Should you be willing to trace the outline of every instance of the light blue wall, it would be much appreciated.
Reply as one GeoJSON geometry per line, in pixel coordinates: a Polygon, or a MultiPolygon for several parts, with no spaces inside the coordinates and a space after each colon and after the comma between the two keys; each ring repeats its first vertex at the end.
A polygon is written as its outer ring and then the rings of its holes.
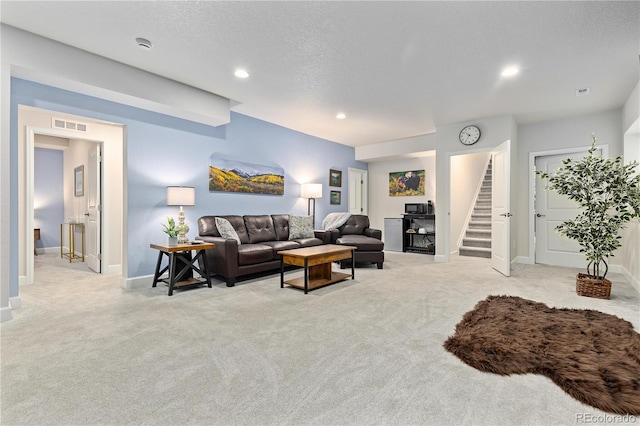
{"type": "Polygon", "coordinates": [[[34,228],[40,228],[41,240],[34,243],[37,248],[55,247],[60,245],[60,224],[64,219],[63,167],[63,152],[60,150],[40,148],[34,148],[34,228]]]}
{"type": "MultiPolygon", "coordinates": [[[[12,114],[11,143],[12,164],[17,164],[17,106],[20,104],[123,124],[126,128],[126,140],[128,224],[124,242],[128,249],[128,278],[153,274],[157,253],[149,248],[149,243],[166,241],[166,236],[160,229],[166,215],[177,216],[177,208],[166,206],[166,185],[194,186],[196,190],[196,206],[184,208],[187,221],[191,226],[190,239],[196,236],[197,217],[209,214],[259,214],[282,213],[307,214],[307,201],[300,198],[300,182],[323,183],[323,198],[318,200],[316,207],[317,223],[329,212],[347,210],[348,190],[345,182],[349,166],[367,170],[367,164],[356,161],[354,148],[311,136],[233,112],[230,124],[218,127],[212,127],[23,80],[13,78],[11,86],[11,110],[12,114]],[[285,190],[282,196],[211,192],[208,189],[208,171],[209,157],[214,153],[245,162],[280,166],[285,170],[285,190]],[[329,205],[329,169],[343,170],[343,187],[339,188],[342,192],[342,205],[329,205]]],[[[11,170],[12,229],[17,229],[17,167],[11,170]]],[[[11,296],[17,295],[17,233],[12,239],[12,251],[11,296]]]]}

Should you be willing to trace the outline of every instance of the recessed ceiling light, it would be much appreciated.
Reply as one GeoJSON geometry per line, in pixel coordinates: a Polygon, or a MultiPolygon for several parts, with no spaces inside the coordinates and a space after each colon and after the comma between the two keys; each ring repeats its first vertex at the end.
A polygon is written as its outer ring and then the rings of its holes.
{"type": "Polygon", "coordinates": [[[152,44],[150,40],[143,38],[139,37],[135,39],[137,44],[141,49],[146,50],[151,50],[152,46],[152,44]]]}
{"type": "Polygon", "coordinates": [[[343,113],[338,113],[336,116],[337,119],[341,119],[341,120],[346,118],[346,115],[343,113]]]}
{"type": "Polygon", "coordinates": [[[515,75],[519,73],[519,69],[518,68],[514,66],[512,66],[504,68],[501,74],[504,77],[510,77],[515,75]]]}
{"type": "Polygon", "coordinates": [[[244,79],[249,77],[249,73],[245,70],[243,69],[239,69],[235,71],[234,75],[239,78],[244,79]]]}

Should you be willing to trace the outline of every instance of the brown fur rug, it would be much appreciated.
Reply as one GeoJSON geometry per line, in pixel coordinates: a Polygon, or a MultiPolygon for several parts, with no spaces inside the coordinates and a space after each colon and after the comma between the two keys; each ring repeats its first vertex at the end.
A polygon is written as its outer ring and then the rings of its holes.
{"type": "Polygon", "coordinates": [[[544,304],[516,297],[502,296],[489,296],[486,300],[479,302],[472,311],[466,313],[460,323],[456,325],[455,334],[444,343],[445,349],[454,354],[467,364],[479,370],[503,375],[533,373],[545,375],[577,400],[607,412],[622,414],[640,415],[640,334],[634,331],[632,324],[615,316],[592,310],[550,308],[544,304]]]}

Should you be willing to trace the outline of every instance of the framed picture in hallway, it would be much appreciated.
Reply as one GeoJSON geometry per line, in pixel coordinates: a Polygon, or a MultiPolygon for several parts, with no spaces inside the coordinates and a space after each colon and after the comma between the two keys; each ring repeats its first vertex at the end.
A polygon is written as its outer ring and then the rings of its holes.
{"type": "Polygon", "coordinates": [[[339,191],[330,191],[330,204],[333,205],[337,205],[341,204],[341,192],[339,191]]]}
{"type": "Polygon", "coordinates": [[[330,186],[337,187],[341,187],[342,183],[342,171],[338,170],[330,169],[329,187],[330,186]]]}
{"type": "Polygon", "coordinates": [[[74,194],[77,198],[84,195],[84,166],[82,165],[74,168],[74,194]]]}
{"type": "Polygon", "coordinates": [[[425,170],[416,170],[410,171],[393,172],[389,173],[389,196],[416,196],[425,195],[425,170]]]}

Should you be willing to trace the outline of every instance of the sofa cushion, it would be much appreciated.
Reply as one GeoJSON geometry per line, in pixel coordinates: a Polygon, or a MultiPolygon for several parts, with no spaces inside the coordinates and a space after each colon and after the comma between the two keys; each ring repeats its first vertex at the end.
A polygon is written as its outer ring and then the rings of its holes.
{"type": "Polygon", "coordinates": [[[276,234],[276,239],[280,241],[284,241],[288,240],[289,236],[289,215],[285,214],[280,214],[276,215],[271,215],[276,234]]]}
{"type": "Polygon", "coordinates": [[[382,251],[384,247],[384,243],[380,240],[375,238],[369,237],[362,235],[344,235],[336,240],[336,244],[353,246],[357,247],[357,251],[382,251]]]}
{"type": "Polygon", "coordinates": [[[269,261],[274,259],[274,252],[271,246],[260,244],[243,244],[238,247],[238,265],[250,265],[269,261]]]}
{"type": "Polygon", "coordinates": [[[313,225],[313,216],[301,216],[289,215],[289,240],[293,240],[301,238],[314,238],[313,225]]]}
{"type": "Polygon", "coordinates": [[[246,215],[243,216],[246,229],[249,237],[250,243],[254,244],[269,241],[273,241],[277,239],[275,230],[271,216],[267,215],[246,215]]]}
{"type": "Polygon", "coordinates": [[[241,241],[236,231],[228,220],[220,217],[216,217],[215,220],[217,229],[220,234],[223,238],[230,239],[235,239],[240,246],[241,241]]]}
{"type": "Polygon", "coordinates": [[[271,241],[262,243],[260,243],[271,247],[276,255],[278,251],[285,250],[300,248],[302,246],[296,241],[271,241]]]}
{"type": "Polygon", "coordinates": [[[321,239],[315,237],[313,238],[302,238],[294,240],[294,241],[300,245],[300,247],[308,247],[322,245],[324,244],[324,241],[321,239]]]}
{"type": "Polygon", "coordinates": [[[345,224],[339,228],[341,235],[359,235],[363,234],[365,229],[369,227],[369,220],[368,216],[364,215],[351,215],[345,224]]]}

